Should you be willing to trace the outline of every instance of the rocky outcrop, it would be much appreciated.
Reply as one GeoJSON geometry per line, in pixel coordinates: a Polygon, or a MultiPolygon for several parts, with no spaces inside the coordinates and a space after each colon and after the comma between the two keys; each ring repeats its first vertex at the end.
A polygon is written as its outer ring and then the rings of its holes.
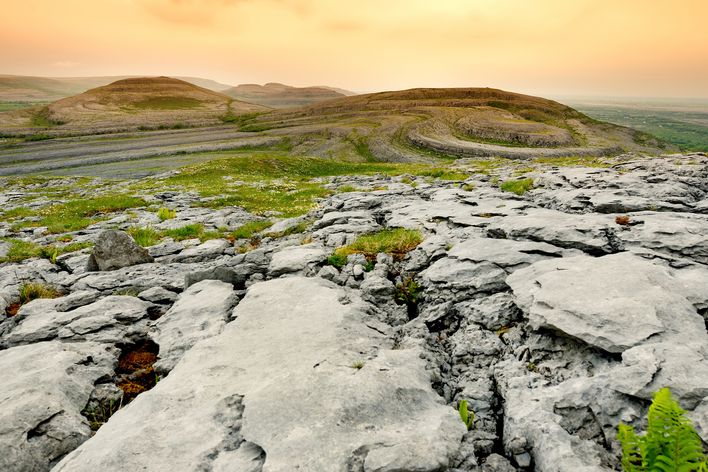
{"type": "Polygon", "coordinates": [[[95,244],[94,249],[87,263],[87,270],[92,271],[108,271],[127,267],[138,264],[153,262],[153,258],[149,254],[147,250],[137,245],[133,239],[125,232],[113,230],[105,230],[98,237],[95,244]]]}
{"type": "MultiPolygon", "coordinates": [[[[428,177],[337,176],[326,185],[382,189],[331,194],[304,216],[282,220],[249,240],[165,240],[149,249],[155,260],[106,271],[86,272],[80,267],[87,250],[51,259],[0,264],[0,310],[20,302],[20,289],[29,282],[51,285],[65,296],[31,301],[0,321],[0,368],[11,380],[0,387],[0,446],[12,452],[2,470],[226,470],[261,471],[294,470],[504,472],[619,471],[621,452],[615,436],[620,421],[642,428],[652,394],[667,385],[708,444],[708,272],[705,236],[708,232],[708,157],[696,155],[650,159],[628,154],[607,161],[605,168],[530,164],[534,188],[522,196],[500,191],[496,180],[515,179],[519,170],[502,166],[475,173],[480,163],[457,161],[470,175],[464,182],[435,181],[428,177]],[[328,258],[336,249],[363,234],[396,226],[419,230],[424,242],[406,254],[351,254],[345,258],[328,258]],[[464,399],[476,417],[468,432],[455,410],[464,399]]],[[[259,218],[239,208],[200,208],[198,194],[166,192],[144,198],[178,207],[178,218],[161,222],[153,212],[123,213],[72,235],[78,242],[97,238],[104,228],[140,224],[174,229],[194,220],[211,236],[222,225],[230,229],[259,218]]],[[[20,236],[43,245],[55,240],[32,228],[20,236]]],[[[0,221],[0,230],[11,235],[12,227],[0,221]]]]}

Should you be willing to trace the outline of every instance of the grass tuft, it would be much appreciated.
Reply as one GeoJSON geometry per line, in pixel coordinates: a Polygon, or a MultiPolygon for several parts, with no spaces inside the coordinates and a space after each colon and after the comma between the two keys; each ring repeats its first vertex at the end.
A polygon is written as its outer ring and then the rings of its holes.
{"type": "Polygon", "coordinates": [[[162,236],[155,230],[151,227],[130,227],[127,231],[130,236],[134,239],[137,244],[143,247],[149,247],[154,245],[158,243],[162,236]]]}
{"type": "Polygon", "coordinates": [[[170,219],[174,219],[176,216],[176,211],[165,207],[161,207],[157,212],[157,216],[161,221],[165,221],[170,219]]]}
{"type": "Polygon", "coordinates": [[[270,227],[273,223],[268,220],[254,220],[246,223],[235,230],[231,234],[232,239],[248,239],[254,236],[254,234],[258,233],[270,227]]]}
{"type": "Polygon", "coordinates": [[[401,228],[395,228],[360,236],[350,245],[339,248],[335,251],[335,255],[345,257],[351,254],[359,253],[365,255],[368,259],[373,260],[378,253],[387,253],[393,255],[395,259],[400,260],[409,252],[419,245],[423,239],[421,234],[418,230],[414,230],[401,228]]]}
{"type": "Polygon", "coordinates": [[[526,179],[514,180],[508,180],[501,183],[500,189],[505,192],[510,192],[520,196],[533,188],[534,182],[532,178],[524,178],[526,179]]]}

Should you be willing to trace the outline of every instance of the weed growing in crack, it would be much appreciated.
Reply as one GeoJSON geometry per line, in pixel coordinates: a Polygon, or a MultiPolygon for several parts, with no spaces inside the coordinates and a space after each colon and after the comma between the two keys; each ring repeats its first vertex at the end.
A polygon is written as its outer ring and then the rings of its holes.
{"type": "Polygon", "coordinates": [[[474,412],[468,409],[468,404],[467,400],[463,400],[459,402],[458,410],[459,414],[462,421],[465,425],[469,432],[473,428],[475,416],[474,412]]]}

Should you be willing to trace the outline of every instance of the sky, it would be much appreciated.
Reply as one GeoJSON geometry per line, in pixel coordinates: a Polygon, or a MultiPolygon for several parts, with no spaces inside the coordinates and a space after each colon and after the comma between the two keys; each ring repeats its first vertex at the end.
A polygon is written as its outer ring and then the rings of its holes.
{"type": "Polygon", "coordinates": [[[228,84],[279,82],[297,86],[328,85],[363,92],[423,87],[467,87],[486,86],[545,96],[631,96],[708,97],[708,0],[185,0],[0,0],[0,74],[52,76],[158,75],[206,77],[228,84]]]}

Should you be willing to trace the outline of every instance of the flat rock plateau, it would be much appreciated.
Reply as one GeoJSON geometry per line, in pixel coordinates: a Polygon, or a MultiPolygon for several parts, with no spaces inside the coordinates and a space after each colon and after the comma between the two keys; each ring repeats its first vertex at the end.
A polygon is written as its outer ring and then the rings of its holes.
{"type": "Polygon", "coordinates": [[[552,161],[508,161],[480,170],[479,161],[463,158],[449,165],[455,176],[374,173],[315,178],[327,191],[301,216],[257,215],[236,204],[205,209],[204,198],[190,191],[156,191],[159,175],[133,181],[69,178],[7,178],[0,193],[3,209],[0,278],[0,346],[0,469],[4,471],[385,471],[619,471],[618,422],[641,426],[653,393],[667,385],[694,422],[704,442],[708,439],[708,157],[699,153],[653,157],[625,154],[611,158],[552,161]],[[61,198],[47,194],[78,190],[85,202],[120,189],[131,192],[137,204],[90,214],[78,230],[40,219],[56,210],[61,198]],[[418,239],[403,251],[356,250],[360,236],[394,229],[418,239]],[[476,416],[469,431],[456,411],[463,399],[476,416]],[[142,243],[136,228],[149,229],[160,236],[142,243]],[[527,185],[526,191],[507,192],[511,185],[527,185]],[[53,293],[28,296],[38,286],[53,293]],[[183,228],[199,226],[193,235],[183,228]]]}

